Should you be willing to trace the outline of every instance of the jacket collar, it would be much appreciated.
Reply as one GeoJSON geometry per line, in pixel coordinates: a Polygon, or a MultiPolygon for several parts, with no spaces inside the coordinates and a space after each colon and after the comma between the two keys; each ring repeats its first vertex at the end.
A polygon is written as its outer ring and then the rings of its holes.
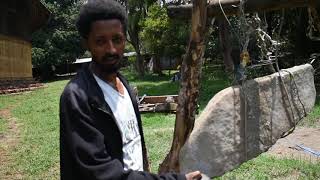
{"type": "MultiPolygon", "coordinates": [[[[108,112],[112,114],[111,108],[109,106],[105,101],[103,93],[100,87],[96,81],[94,77],[92,72],[89,67],[89,64],[85,64],[83,67],[81,73],[80,71],[80,76],[84,76],[83,78],[86,80],[88,92],[88,100],[90,104],[90,106],[93,106],[104,111],[108,112]]],[[[131,88],[128,83],[122,75],[121,75],[118,71],[117,76],[121,81],[127,90],[131,99],[135,112],[140,111],[137,109],[138,105],[135,96],[131,90],[131,88]]]]}
{"type": "Polygon", "coordinates": [[[90,106],[100,109],[108,113],[111,113],[112,112],[110,108],[106,102],[105,102],[103,93],[100,87],[96,81],[94,77],[92,72],[89,67],[89,63],[84,65],[83,66],[81,72],[80,70],[80,75],[85,81],[88,94],[88,101],[90,106]]]}

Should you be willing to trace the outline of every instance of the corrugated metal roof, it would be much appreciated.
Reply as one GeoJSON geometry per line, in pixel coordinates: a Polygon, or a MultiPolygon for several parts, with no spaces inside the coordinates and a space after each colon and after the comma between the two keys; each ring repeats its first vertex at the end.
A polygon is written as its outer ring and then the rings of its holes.
{"type": "Polygon", "coordinates": [[[92,58],[81,58],[83,59],[78,59],[74,62],[72,63],[74,64],[78,64],[90,62],[92,61],[92,58]]]}
{"type": "MultiPolygon", "coordinates": [[[[81,58],[83,59],[78,59],[72,64],[77,64],[91,62],[92,60],[92,58],[81,58]]],[[[127,52],[129,53],[124,53],[124,57],[129,57],[137,55],[136,54],[136,52],[127,52]]]]}

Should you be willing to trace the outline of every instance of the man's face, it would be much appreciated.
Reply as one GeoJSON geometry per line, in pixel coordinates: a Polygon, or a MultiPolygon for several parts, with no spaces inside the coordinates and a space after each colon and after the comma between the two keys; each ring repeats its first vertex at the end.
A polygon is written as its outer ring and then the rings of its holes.
{"type": "Polygon", "coordinates": [[[123,31],[123,27],[120,21],[116,19],[110,20],[100,20],[96,21],[91,24],[91,29],[87,39],[87,45],[88,49],[91,53],[92,59],[99,67],[105,73],[114,73],[119,70],[121,66],[120,62],[123,56],[125,45],[125,40],[126,42],[125,36],[123,31]]]}

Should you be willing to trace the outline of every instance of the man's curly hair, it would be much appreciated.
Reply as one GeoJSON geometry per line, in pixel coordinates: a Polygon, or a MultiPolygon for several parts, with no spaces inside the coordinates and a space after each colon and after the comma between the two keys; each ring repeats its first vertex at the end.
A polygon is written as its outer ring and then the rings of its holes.
{"type": "Polygon", "coordinates": [[[90,34],[91,25],[94,21],[103,20],[118,19],[121,23],[123,27],[124,33],[126,32],[127,24],[127,14],[123,6],[114,0],[93,0],[95,1],[90,1],[82,6],[80,10],[80,13],[76,23],[76,26],[79,33],[82,38],[87,39],[88,37],[89,32],[90,34]]]}

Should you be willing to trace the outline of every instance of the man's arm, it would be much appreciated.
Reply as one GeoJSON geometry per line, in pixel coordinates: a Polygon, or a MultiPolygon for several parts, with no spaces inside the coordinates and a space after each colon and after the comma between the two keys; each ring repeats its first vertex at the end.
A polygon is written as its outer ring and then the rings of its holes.
{"type": "MultiPolygon", "coordinates": [[[[64,144],[63,144],[68,150],[77,168],[82,179],[88,179],[92,180],[99,179],[148,179],[152,180],[159,179],[165,179],[169,180],[180,179],[186,179],[185,175],[182,175],[171,173],[159,176],[151,173],[136,171],[124,171],[122,164],[119,160],[111,158],[106,149],[104,142],[104,135],[92,124],[92,120],[88,114],[89,109],[84,109],[86,106],[84,102],[81,102],[81,98],[77,97],[76,93],[69,91],[65,91],[61,98],[60,107],[61,139],[64,144]]],[[[61,177],[63,180],[63,172],[61,177]]]]}

